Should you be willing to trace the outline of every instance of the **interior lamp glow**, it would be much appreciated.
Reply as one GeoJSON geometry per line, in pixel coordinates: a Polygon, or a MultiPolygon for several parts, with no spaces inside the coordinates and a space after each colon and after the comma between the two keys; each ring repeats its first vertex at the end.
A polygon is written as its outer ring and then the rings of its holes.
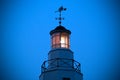
{"type": "Polygon", "coordinates": [[[66,36],[64,35],[65,36],[61,36],[61,39],[60,44],[61,42],[61,47],[69,48],[68,47],[67,45],[69,44],[67,40],[67,38],[68,40],[67,35],[66,36]]]}
{"type": "Polygon", "coordinates": [[[63,35],[61,38],[61,42],[60,40],[61,44],[63,44],[65,43],[65,37],[63,35]]]}

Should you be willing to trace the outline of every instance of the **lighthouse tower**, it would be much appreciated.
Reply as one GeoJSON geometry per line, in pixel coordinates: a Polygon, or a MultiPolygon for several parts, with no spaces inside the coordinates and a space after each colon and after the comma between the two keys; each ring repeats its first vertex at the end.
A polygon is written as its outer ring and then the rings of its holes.
{"type": "Polygon", "coordinates": [[[59,18],[57,18],[59,21],[59,26],[57,26],[54,30],[50,31],[51,41],[51,49],[48,54],[48,60],[43,62],[42,66],[41,67],[41,75],[39,76],[39,80],[83,80],[83,74],[81,72],[80,65],[81,67],[80,63],[74,60],[74,55],[73,57],[74,53],[70,50],[70,37],[71,31],[66,29],[65,27],[61,25],[61,20],[65,19],[61,17],[61,13],[61,12],[66,10],[66,8],[60,7],[57,12],[59,12],[60,14],[59,18]]]}

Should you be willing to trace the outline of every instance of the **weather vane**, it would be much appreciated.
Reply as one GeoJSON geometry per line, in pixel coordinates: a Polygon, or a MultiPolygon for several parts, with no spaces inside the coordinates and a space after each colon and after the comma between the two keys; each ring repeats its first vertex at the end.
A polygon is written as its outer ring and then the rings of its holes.
{"type": "Polygon", "coordinates": [[[61,21],[65,19],[61,17],[61,12],[66,10],[67,9],[62,7],[64,6],[62,6],[56,11],[54,12],[59,12],[59,17],[55,19],[58,20],[59,20],[59,25],[61,25],[61,21]]]}

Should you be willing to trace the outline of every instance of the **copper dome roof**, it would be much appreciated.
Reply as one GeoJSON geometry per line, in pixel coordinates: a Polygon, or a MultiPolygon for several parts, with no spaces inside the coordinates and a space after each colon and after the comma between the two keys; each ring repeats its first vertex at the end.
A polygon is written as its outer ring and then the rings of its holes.
{"type": "Polygon", "coordinates": [[[50,35],[54,34],[55,33],[61,32],[65,32],[69,34],[71,34],[71,31],[66,29],[66,28],[60,25],[61,26],[57,26],[54,30],[50,31],[50,35]]]}

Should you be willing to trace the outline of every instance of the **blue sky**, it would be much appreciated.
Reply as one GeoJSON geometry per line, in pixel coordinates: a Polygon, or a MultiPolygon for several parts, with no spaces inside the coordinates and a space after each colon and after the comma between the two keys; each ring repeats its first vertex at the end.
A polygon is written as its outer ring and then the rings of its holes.
{"type": "Polygon", "coordinates": [[[118,36],[118,11],[117,4],[116,0],[61,0],[9,0],[5,0],[2,5],[3,11],[2,18],[3,16],[3,27],[1,28],[2,34],[2,38],[3,42],[2,47],[3,52],[2,56],[3,64],[3,75],[11,80],[38,80],[41,71],[40,67],[43,61],[47,59],[47,55],[51,48],[50,47],[50,37],[49,32],[57,26],[58,26],[58,21],[55,20],[56,16],[57,18],[59,14],[54,12],[62,5],[67,8],[67,11],[63,12],[63,16],[66,20],[62,21],[62,25],[64,26],[72,32],[70,40],[71,44],[71,49],[74,53],[74,58],[81,63],[81,69],[84,76],[84,80],[107,80],[113,77],[108,77],[112,75],[115,76],[111,73],[116,73],[115,70],[117,62],[116,59],[117,54],[119,50],[118,43],[119,45],[118,36]],[[5,75],[9,75],[10,76],[5,76],[5,75]]]}

